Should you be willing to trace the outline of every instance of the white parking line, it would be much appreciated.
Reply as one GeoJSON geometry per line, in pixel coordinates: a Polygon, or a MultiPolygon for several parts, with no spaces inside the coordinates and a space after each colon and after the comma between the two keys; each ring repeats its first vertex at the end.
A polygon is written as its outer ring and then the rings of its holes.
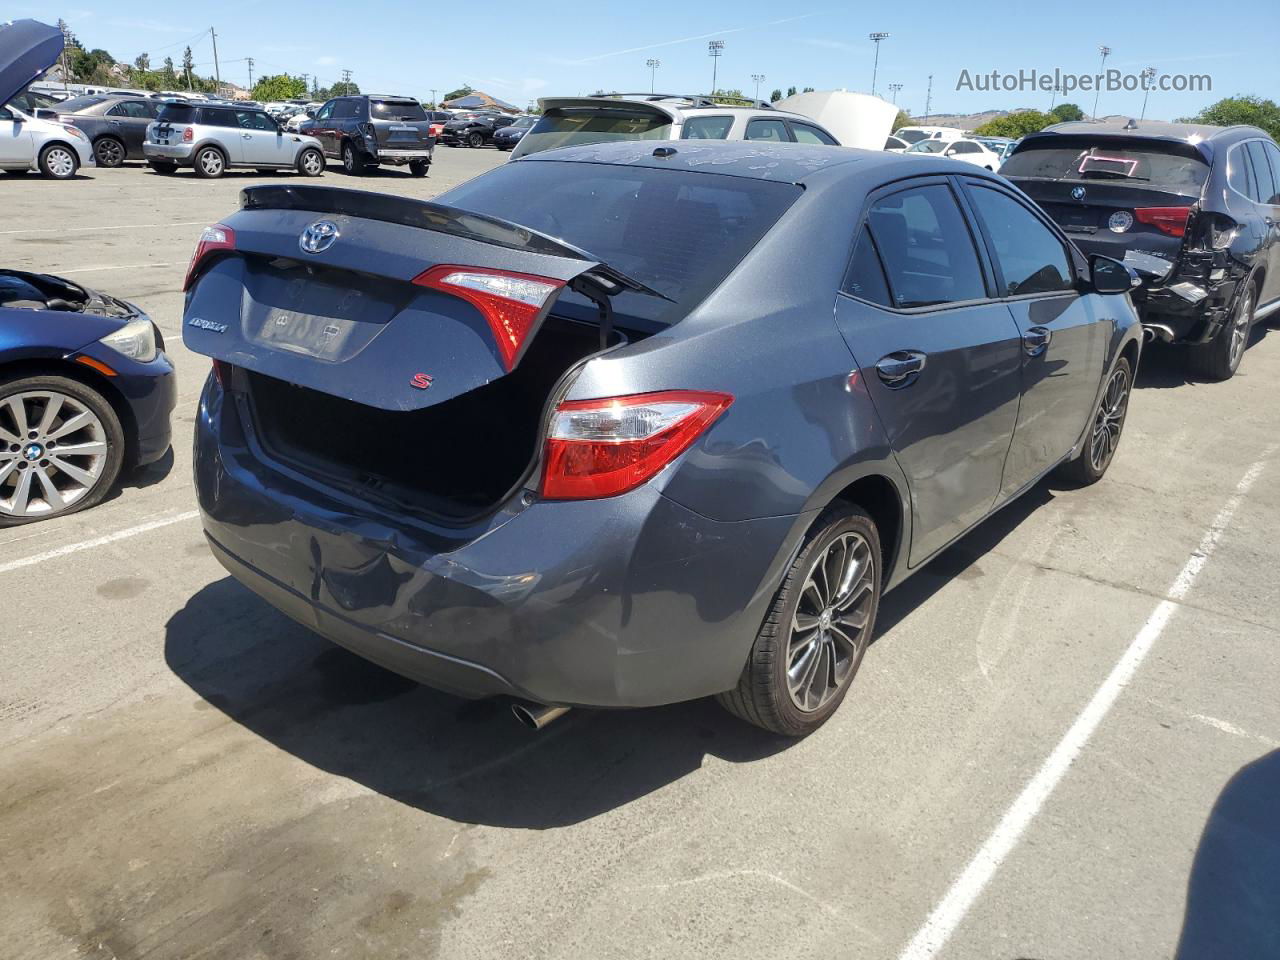
{"type": "Polygon", "coordinates": [[[1029,783],[1023,789],[992,832],[899,956],[899,960],[931,960],[938,955],[1014,847],[1130,681],[1199,575],[1248,492],[1263,471],[1276,446],[1271,448],[1247,471],[1172,584],[1165,599],[1154,610],[1103,683],[1029,783]]]}
{"type": "Polygon", "coordinates": [[[0,563],[0,574],[2,574],[129,538],[177,523],[197,518],[199,511],[191,510],[182,513],[151,521],[88,540],[82,541],[16,560],[0,563]]]}
{"type": "Polygon", "coordinates": [[[132,224],[75,228],[25,228],[0,231],[0,235],[8,235],[24,233],[68,233],[89,232],[96,233],[101,231],[114,230],[148,229],[199,225],[204,226],[209,225],[207,220],[195,221],[155,223],[145,224],[132,224]]]}
{"type": "Polygon", "coordinates": [[[156,262],[136,264],[116,265],[105,265],[79,268],[57,271],[58,275],[62,275],[89,272],[100,272],[117,270],[138,269],[156,267],[166,267],[179,265],[178,260],[168,262],[156,262]]]}

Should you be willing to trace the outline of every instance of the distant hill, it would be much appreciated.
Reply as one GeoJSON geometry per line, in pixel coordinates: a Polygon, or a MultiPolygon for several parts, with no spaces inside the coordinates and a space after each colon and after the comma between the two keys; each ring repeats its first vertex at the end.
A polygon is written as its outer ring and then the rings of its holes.
{"type": "MultiPolygon", "coordinates": [[[[930,114],[927,125],[953,127],[965,130],[972,130],[996,118],[1034,108],[1022,107],[1012,110],[993,110],[969,114],[930,114]]],[[[1124,120],[1129,118],[1128,114],[1103,116],[1101,120],[1124,120]]],[[[912,116],[913,124],[926,125],[923,116],[912,116]]]]}

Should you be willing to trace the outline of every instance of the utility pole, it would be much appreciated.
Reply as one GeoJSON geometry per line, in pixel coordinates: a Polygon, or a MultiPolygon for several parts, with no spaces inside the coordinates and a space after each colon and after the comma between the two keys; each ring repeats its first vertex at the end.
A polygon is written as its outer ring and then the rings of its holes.
{"type": "MultiPolygon", "coordinates": [[[[1103,73],[1106,59],[1112,53],[1111,48],[1105,45],[1100,45],[1098,49],[1101,56],[1099,72],[1100,76],[1103,73]]],[[[1097,121],[1097,108],[1101,85],[1099,85],[1095,92],[1095,101],[1093,109],[1092,118],[1097,121]]]]}
{"type": "Polygon", "coordinates": [[[216,33],[213,27],[210,27],[210,34],[212,41],[213,51],[215,62],[215,76],[216,86],[220,88],[220,70],[217,51],[216,40],[216,33]]]}
{"type": "Polygon", "coordinates": [[[755,99],[759,101],[759,92],[760,84],[767,78],[762,74],[752,74],[751,77],[755,85],[755,99]]]}
{"type": "Polygon", "coordinates": [[[349,69],[343,69],[343,95],[347,95],[349,92],[352,71],[349,69]]]}
{"type": "Polygon", "coordinates": [[[436,110],[440,109],[439,104],[437,97],[437,88],[431,88],[432,98],[432,108],[436,110]]]}
{"type": "Polygon", "coordinates": [[[303,91],[304,97],[308,90],[308,86],[307,81],[311,74],[303,73],[305,74],[300,75],[303,82],[303,91]]]}
{"type": "Polygon", "coordinates": [[[869,39],[875,43],[875,56],[873,70],[873,79],[871,91],[873,97],[876,92],[876,81],[878,70],[878,65],[879,49],[881,41],[890,37],[890,34],[886,32],[874,32],[869,35],[869,39]]]}
{"type": "Polygon", "coordinates": [[[1156,68],[1152,67],[1148,67],[1142,71],[1140,75],[1143,81],[1144,97],[1142,111],[1140,119],[1145,121],[1145,112],[1147,108],[1147,103],[1152,83],[1157,73],[1156,68]]]}
{"type": "Polygon", "coordinates": [[[927,125],[930,117],[931,105],[931,93],[933,76],[931,73],[928,77],[928,84],[926,100],[925,125],[927,125]]]}
{"type": "Polygon", "coordinates": [[[62,77],[64,85],[64,91],[69,92],[69,72],[67,61],[66,51],[71,39],[69,25],[65,21],[59,20],[59,24],[63,38],[63,48],[60,55],[62,77]]]}
{"type": "Polygon", "coordinates": [[[708,42],[708,53],[713,59],[713,81],[711,91],[712,98],[716,92],[718,60],[722,55],[725,44],[723,40],[712,40],[708,42]]]}
{"type": "Polygon", "coordinates": [[[646,66],[650,69],[651,77],[651,94],[655,92],[655,73],[657,68],[661,65],[661,61],[659,59],[651,58],[646,60],[646,66]]]}
{"type": "Polygon", "coordinates": [[[1050,112],[1053,110],[1057,96],[1061,91],[1061,85],[1056,82],[1054,83],[1051,94],[1050,112]]]}
{"type": "Polygon", "coordinates": [[[903,87],[903,83],[890,83],[888,86],[892,96],[892,101],[896,106],[896,99],[897,95],[903,87]]]}
{"type": "Polygon", "coordinates": [[[253,75],[254,59],[251,57],[245,57],[248,69],[249,79],[249,84],[248,89],[252,92],[253,86],[253,75]]]}

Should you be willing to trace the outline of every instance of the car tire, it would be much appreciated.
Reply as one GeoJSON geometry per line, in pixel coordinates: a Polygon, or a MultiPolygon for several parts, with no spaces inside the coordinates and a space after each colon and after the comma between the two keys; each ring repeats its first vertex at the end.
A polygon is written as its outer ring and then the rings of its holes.
{"type": "Polygon", "coordinates": [[[79,157],[73,148],[59,143],[47,145],[39,156],[38,164],[41,174],[48,179],[68,180],[75,177],[80,165],[79,157]]]}
{"type": "Polygon", "coordinates": [[[472,133],[467,138],[468,145],[473,148],[479,148],[483,146],[485,141],[484,136],[479,133],[472,133]]]}
{"type": "Polygon", "coordinates": [[[409,165],[411,175],[415,177],[426,177],[430,168],[430,161],[424,160],[412,160],[409,165]]]}
{"type": "Polygon", "coordinates": [[[193,160],[194,171],[199,178],[214,179],[222,177],[226,171],[227,161],[226,157],[218,147],[206,146],[197,151],[193,160]]]}
{"type": "Polygon", "coordinates": [[[341,154],[343,169],[346,174],[356,176],[364,174],[367,169],[365,160],[361,157],[350,142],[343,143],[341,154]]]}
{"type": "Polygon", "coordinates": [[[102,500],[115,484],[122,467],[125,445],[123,428],[112,406],[101,394],[75,379],[50,375],[0,377],[0,527],[9,527],[88,509],[102,500]],[[71,419],[58,413],[44,434],[36,413],[56,396],[62,409],[77,417],[86,412],[91,415],[86,425],[60,436],[57,432],[71,419]],[[33,460],[26,459],[25,445],[33,443],[45,446],[50,440],[54,443],[71,441],[77,447],[106,445],[102,454],[56,454],[46,447],[41,453],[53,455],[33,460]],[[26,514],[34,501],[49,505],[45,481],[52,483],[60,496],[75,497],[65,507],[16,516],[18,510],[26,514]],[[22,407],[28,430],[21,433],[14,414],[14,401],[22,407]],[[61,459],[71,469],[62,471],[56,466],[61,459]],[[23,475],[30,475],[23,489],[23,475]]]}
{"type": "Polygon", "coordinates": [[[95,161],[99,167],[114,168],[122,166],[127,158],[127,149],[122,141],[112,136],[102,136],[94,144],[95,161]]]}
{"type": "Polygon", "coordinates": [[[850,688],[873,635],[883,579],[882,556],[877,528],[868,514],[854,505],[840,503],[829,508],[816,520],[801,550],[792,562],[760,628],[736,688],[716,697],[723,707],[746,722],[783,736],[801,737],[813,732],[835,712],[850,688]]]}
{"type": "Polygon", "coordinates": [[[177,164],[172,162],[151,160],[147,162],[149,167],[158,174],[166,175],[173,174],[177,169],[177,164]]]}
{"type": "Polygon", "coordinates": [[[1133,384],[1133,370],[1127,357],[1121,356],[1111,370],[1081,448],[1075,457],[1061,465],[1056,472],[1058,477],[1073,486],[1080,487],[1091,485],[1102,478],[1113,459],[1122,434],[1133,384]]]}
{"type": "Polygon", "coordinates": [[[1222,382],[1230,379],[1237,371],[1247,348],[1256,306],[1258,285],[1252,280],[1237,298],[1230,316],[1211,340],[1205,343],[1192,345],[1189,358],[1192,372],[1203,379],[1222,382]]]}
{"type": "Polygon", "coordinates": [[[320,150],[313,148],[307,148],[300,152],[297,161],[297,171],[304,176],[313,177],[319,177],[325,172],[326,162],[323,154],[320,150]]]}

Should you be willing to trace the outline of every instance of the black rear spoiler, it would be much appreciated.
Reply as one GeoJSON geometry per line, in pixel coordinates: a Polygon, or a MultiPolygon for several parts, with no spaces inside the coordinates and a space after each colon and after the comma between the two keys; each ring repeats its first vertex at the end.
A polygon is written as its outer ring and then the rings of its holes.
{"type": "Polygon", "coordinates": [[[500,218],[474,213],[447,205],[386,194],[342,188],[281,184],[251,186],[240,191],[241,210],[296,210],[373,220],[443,233],[487,244],[516,250],[590,262],[596,264],[582,275],[594,280],[602,292],[611,296],[625,289],[675,302],[661,293],[609,266],[587,251],[538,231],[500,218]]]}

